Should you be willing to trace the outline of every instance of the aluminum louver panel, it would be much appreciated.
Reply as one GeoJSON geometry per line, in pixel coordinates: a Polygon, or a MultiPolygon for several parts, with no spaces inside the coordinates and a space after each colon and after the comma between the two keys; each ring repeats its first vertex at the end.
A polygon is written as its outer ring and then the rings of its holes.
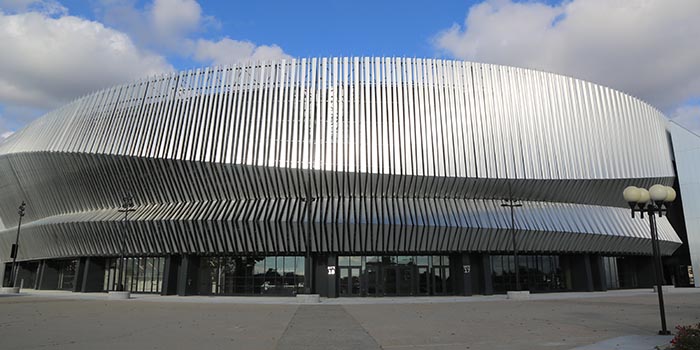
{"type": "MultiPolygon", "coordinates": [[[[92,93],[49,113],[0,144],[0,217],[6,230],[0,232],[0,246],[7,245],[17,222],[15,204],[27,199],[27,231],[37,235],[35,250],[28,246],[25,257],[69,254],[70,248],[48,252],[40,237],[62,237],[63,242],[75,242],[80,231],[97,241],[80,254],[113,254],[109,242],[119,233],[108,224],[123,192],[132,192],[138,205],[142,249],[190,249],[183,242],[199,240],[196,253],[227,246],[220,242],[249,229],[232,224],[242,217],[252,217],[265,228],[245,239],[251,251],[270,251],[288,240],[294,229],[280,223],[302,221],[299,202],[310,169],[312,193],[327,205],[314,209],[321,223],[335,227],[354,215],[380,216],[400,227],[447,227],[479,229],[481,245],[463,245],[461,237],[444,246],[403,245],[412,249],[455,249],[500,250],[497,225],[478,226],[479,221],[459,220],[450,200],[463,201],[513,197],[532,201],[522,213],[532,250],[580,251],[646,252],[648,248],[632,243],[649,236],[619,212],[625,205],[618,194],[627,185],[672,184],[674,176],[662,113],[642,101],[612,89],[568,77],[526,69],[466,62],[424,59],[352,57],[263,62],[208,68],[160,76],[92,93]],[[178,245],[148,237],[156,227],[171,235],[177,232],[185,237],[169,238],[178,245]],[[588,233],[612,236],[605,247],[595,247],[600,240],[585,241],[588,233]],[[535,239],[535,232],[560,234],[560,241],[535,239]],[[361,210],[346,203],[368,202],[361,210]],[[537,208],[553,206],[543,212],[537,208]]],[[[500,214],[474,204],[463,216],[501,223],[500,214]]],[[[328,242],[359,239],[347,230],[324,230],[315,234],[329,236],[328,242]]],[[[663,225],[664,239],[676,246],[679,241],[672,229],[663,225]]],[[[365,247],[384,251],[398,243],[393,241],[365,247]]],[[[386,224],[370,224],[366,230],[386,233],[386,224]]],[[[323,249],[347,249],[337,242],[323,249]]]]}

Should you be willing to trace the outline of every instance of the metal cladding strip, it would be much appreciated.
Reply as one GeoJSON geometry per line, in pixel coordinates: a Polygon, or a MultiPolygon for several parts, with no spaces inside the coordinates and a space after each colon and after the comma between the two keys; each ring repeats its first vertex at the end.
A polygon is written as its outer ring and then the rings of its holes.
{"type": "Polygon", "coordinates": [[[632,111],[620,112],[617,100],[608,96],[622,94],[600,86],[581,92],[586,103],[594,103],[598,109],[590,119],[580,118],[579,102],[570,87],[585,83],[571,78],[508,67],[468,63],[469,71],[450,61],[403,59],[384,60],[367,58],[355,68],[368,74],[358,83],[371,92],[371,101],[366,101],[372,115],[359,123],[372,129],[370,140],[352,138],[342,143],[343,110],[339,107],[351,97],[339,92],[352,83],[350,73],[339,74],[339,60],[324,60],[312,66],[315,79],[309,81],[308,73],[285,85],[271,77],[283,69],[302,68],[309,71],[308,65],[293,61],[208,69],[187,74],[194,77],[194,86],[170,86],[170,92],[163,89],[163,80],[172,80],[175,75],[127,85],[89,95],[48,114],[55,118],[42,118],[0,146],[2,154],[36,151],[89,152],[96,133],[89,133],[100,119],[115,118],[115,122],[99,125],[118,133],[100,142],[113,144],[97,153],[120,154],[132,156],[151,156],[153,134],[178,116],[156,120],[151,114],[171,102],[185,103],[187,125],[174,128],[183,138],[171,140],[184,150],[184,157],[176,157],[177,152],[170,152],[163,157],[275,167],[274,161],[290,161],[282,157],[262,157],[259,151],[281,146],[281,142],[297,142],[288,146],[294,151],[302,151],[307,160],[293,160],[288,166],[332,170],[346,161],[347,147],[359,143],[370,150],[369,173],[412,174],[413,167],[399,172],[399,153],[393,151],[406,131],[395,118],[406,112],[422,121],[423,137],[416,141],[428,149],[421,155],[430,175],[440,176],[548,179],[627,178],[673,176],[665,147],[663,127],[660,113],[630,96],[620,96],[620,100],[637,107],[632,111]],[[451,75],[466,75],[480,111],[465,116],[483,124],[470,135],[459,138],[450,136],[465,118],[447,112],[455,106],[445,96],[465,87],[452,80],[451,75]],[[285,122],[301,123],[305,132],[269,139],[259,132],[272,128],[266,121],[272,102],[300,103],[305,110],[285,122]],[[527,160],[518,140],[534,141],[538,136],[553,137],[549,142],[529,143],[548,153],[549,170],[560,176],[541,177],[515,165],[513,159],[527,160]],[[238,123],[239,130],[220,130],[222,119],[230,109],[222,110],[216,100],[226,93],[215,86],[221,74],[233,71],[242,76],[228,84],[229,93],[245,98],[236,118],[225,121],[238,123]],[[470,153],[482,153],[474,171],[484,171],[485,177],[454,170],[454,163],[469,164],[464,154],[451,153],[472,137],[480,140],[485,150],[470,153]],[[503,86],[522,91],[527,89],[518,77],[534,73],[539,75],[540,96],[512,99],[503,86]],[[236,148],[244,154],[217,160],[214,154],[222,144],[213,133],[234,133],[236,148]],[[418,112],[398,103],[398,85],[422,100],[418,112]],[[395,81],[390,77],[402,75],[401,66],[414,64],[419,66],[411,80],[395,81]],[[643,135],[650,141],[641,146],[633,142],[619,142],[617,135],[643,135]],[[293,89],[287,101],[270,101],[269,95],[278,93],[280,89],[293,89]],[[107,103],[97,106],[102,101],[99,96],[121,94],[118,104],[107,103]],[[520,105],[534,103],[532,116],[526,117],[520,105]],[[540,123],[527,134],[515,125],[532,125],[533,121],[540,123]],[[652,162],[642,155],[649,152],[662,162],[652,162]],[[45,119],[64,121],[48,128],[45,119]],[[632,114],[636,123],[617,121],[632,114]],[[48,148],[41,143],[42,138],[55,141],[48,148]],[[323,156],[323,150],[341,159],[323,156]],[[628,170],[619,168],[631,164],[637,167],[628,170]],[[174,94],[176,89],[185,90],[186,94],[174,94]],[[591,124],[605,126],[598,129],[590,128],[591,124]],[[316,155],[312,162],[308,158],[314,151],[316,155]],[[574,145],[590,152],[573,149],[574,145]],[[40,135],[37,141],[29,135],[40,135]],[[574,138],[575,143],[562,138],[574,138]]]}
{"type": "MultiPolygon", "coordinates": [[[[382,240],[389,251],[507,251],[511,249],[509,211],[499,206],[501,201],[489,200],[424,199],[371,199],[372,205],[359,208],[359,215],[346,210],[364,200],[356,198],[320,199],[314,202],[314,212],[323,213],[314,217],[313,250],[350,253],[381,250],[374,242],[382,240]],[[386,206],[394,209],[383,213],[369,209],[373,206],[386,206]],[[421,231],[433,240],[429,243],[419,240],[417,236],[421,231]],[[441,237],[452,243],[443,245],[435,241],[441,237]],[[420,207],[437,209],[424,211],[420,207]],[[372,228],[380,228],[382,233],[378,233],[372,228]]],[[[303,217],[303,206],[298,199],[243,200],[236,204],[245,210],[235,210],[232,202],[198,202],[182,204],[179,208],[171,205],[141,207],[136,213],[128,228],[133,253],[158,254],[154,246],[169,247],[163,252],[196,253],[220,253],[228,251],[221,242],[251,240],[253,245],[237,246],[231,252],[244,253],[273,253],[285,246],[284,252],[303,252],[305,248],[301,242],[299,230],[306,224],[297,220],[303,217]],[[186,232],[193,224],[200,228],[190,234],[197,241],[194,246],[170,244],[156,223],[173,222],[177,232],[186,232]],[[212,228],[221,225],[223,233],[212,228]],[[193,219],[190,213],[201,213],[193,219]],[[279,225],[291,229],[279,230],[279,225]]],[[[563,203],[524,202],[524,206],[516,214],[516,230],[521,233],[519,245],[524,252],[553,252],[650,253],[650,245],[632,248],[632,243],[641,240],[649,244],[647,220],[630,220],[627,209],[563,203]],[[580,221],[585,217],[599,224],[595,227],[575,227],[570,223],[580,221]],[[539,226],[542,216],[551,217],[546,228],[539,226]],[[544,239],[546,232],[552,233],[552,238],[544,239]]],[[[65,249],[59,256],[100,255],[116,255],[119,249],[119,236],[124,234],[120,214],[112,209],[48,217],[23,226],[23,230],[32,240],[23,240],[21,253],[24,257],[39,254],[44,257],[51,257],[49,249],[65,249]],[[53,240],[37,239],[48,233],[53,240]]],[[[659,235],[666,248],[665,253],[670,254],[681,243],[673,239],[675,234],[665,217],[658,219],[659,235]]],[[[3,240],[0,249],[9,249],[12,240],[3,240]]],[[[6,230],[2,235],[11,236],[14,230],[6,230]]]]}
{"type": "MultiPolygon", "coordinates": [[[[254,174],[250,167],[225,164],[84,154],[46,153],[9,154],[0,158],[0,162],[13,169],[0,174],[0,184],[9,189],[4,195],[14,198],[0,204],[14,211],[12,203],[24,200],[34,204],[27,217],[45,217],[75,212],[118,207],[125,186],[132,192],[137,192],[137,203],[144,205],[148,204],[252,198],[296,198],[296,190],[301,184],[294,179],[304,179],[305,175],[294,169],[257,167],[254,174]],[[253,180],[250,175],[263,180],[264,187],[248,196],[243,186],[253,180]],[[15,173],[26,174],[21,176],[24,186],[18,187],[15,173]]],[[[491,198],[504,196],[512,184],[514,195],[532,200],[562,202],[576,202],[595,205],[617,203],[617,189],[631,183],[651,184],[656,182],[667,183],[672,180],[667,178],[634,180],[628,179],[617,179],[604,181],[580,180],[548,182],[544,180],[522,180],[512,181],[493,179],[402,177],[392,183],[391,176],[341,173],[313,172],[312,177],[314,184],[322,184],[315,195],[324,198],[337,198],[372,197],[364,194],[357,196],[348,186],[345,194],[338,185],[345,181],[349,183],[378,183],[382,181],[386,186],[377,190],[379,198],[491,198]]],[[[5,222],[11,225],[14,216],[9,216],[5,222]]]]}
{"type": "MultiPolygon", "coordinates": [[[[283,223],[303,220],[302,204],[288,200],[304,197],[305,186],[327,206],[314,206],[314,218],[337,228],[354,216],[390,217],[401,213],[398,225],[440,227],[492,227],[505,221],[497,216],[480,221],[460,219],[453,209],[459,205],[433,199],[488,199],[513,197],[537,204],[562,203],[556,208],[542,212],[528,208],[529,231],[583,232],[641,239],[649,235],[621,215],[597,221],[587,213],[569,214],[565,203],[585,204],[611,210],[625,207],[620,192],[627,185],[673,184],[674,176],[662,113],[634,97],[591,83],[558,75],[512,67],[430,59],[351,57],[254,62],[163,75],[92,93],[49,113],[0,143],[0,219],[7,232],[17,224],[16,204],[26,199],[29,204],[25,221],[28,225],[54,217],[116,209],[124,192],[132,192],[139,207],[153,208],[135,220],[153,222],[143,227],[164,232],[163,240],[181,243],[201,252],[243,245],[249,249],[260,249],[259,245],[298,252],[299,238],[285,240],[287,230],[300,229],[283,223]],[[204,203],[223,202],[220,215],[236,220],[242,215],[255,215],[257,226],[197,223],[219,221],[204,203]],[[253,235],[259,230],[267,231],[261,237],[243,237],[240,232],[253,235]],[[220,237],[208,242],[209,230],[220,237]],[[345,203],[341,211],[328,203],[345,203]]],[[[365,239],[369,234],[323,228],[329,250],[354,242],[373,249],[430,241],[434,249],[452,249],[469,240],[466,236],[440,240],[423,233],[408,240],[400,234],[390,233],[400,241],[365,239]]],[[[508,240],[498,235],[475,239],[468,247],[500,249],[508,240]]],[[[556,242],[557,250],[570,251],[598,245],[572,236],[570,242],[556,242]]],[[[143,232],[138,244],[144,249],[165,244],[143,232]]],[[[643,252],[647,249],[615,238],[607,251],[624,251],[627,243],[643,252]]],[[[679,240],[671,229],[660,229],[671,247],[679,240]]],[[[368,232],[396,232],[383,223],[368,232]]],[[[68,232],[81,220],[59,225],[68,232]]],[[[82,228],[104,229],[98,221],[82,228]]],[[[462,216],[476,218],[486,215],[475,211],[462,216]]],[[[7,242],[9,233],[1,233],[0,241],[7,242]]]]}

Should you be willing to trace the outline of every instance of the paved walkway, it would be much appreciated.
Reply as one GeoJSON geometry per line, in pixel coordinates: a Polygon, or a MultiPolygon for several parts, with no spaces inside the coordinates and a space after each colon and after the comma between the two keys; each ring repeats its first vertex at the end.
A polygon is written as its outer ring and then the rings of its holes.
{"type": "MultiPolygon", "coordinates": [[[[343,298],[321,298],[320,305],[365,305],[388,304],[421,304],[444,303],[465,303],[503,301],[512,302],[520,302],[510,300],[504,295],[492,295],[488,296],[476,295],[467,297],[461,296],[423,296],[419,297],[343,298]]],[[[152,294],[131,294],[132,301],[144,302],[202,303],[223,304],[260,304],[283,305],[295,305],[300,303],[293,297],[257,296],[164,296],[152,294]]],[[[538,293],[530,295],[530,301],[560,300],[642,296],[657,295],[652,289],[629,289],[625,290],[612,290],[604,292],[572,292],[550,293],[538,293]]],[[[76,293],[65,291],[23,289],[19,296],[26,296],[59,299],[92,300],[108,300],[108,293],[76,293]]],[[[664,295],[689,294],[697,294],[700,298],[700,288],[675,288],[668,290],[664,290],[664,295]]],[[[17,295],[0,294],[0,297],[17,295]]]]}
{"type": "Polygon", "coordinates": [[[631,336],[627,336],[617,337],[593,344],[576,348],[571,350],[633,350],[637,349],[644,350],[654,350],[658,346],[662,348],[668,345],[673,337],[674,336],[664,336],[654,335],[648,336],[635,335],[631,336]]]}
{"type": "MultiPolygon", "coordinates": [[[[606,350],[653,349],[655,345],[667,344],[669,338],[654,336],[660,327],[656,294],[649,290],[628,290],[599,293],[562,293],[533,295],[530,301],[504,300],[505,296],[335,299],[323,299],[321,304],[299,306],[294,298],[246,297],[164,297],[149,295],[135,295],[135,299],[126,301],[109,301],[106,294],[26,291],[20,296],[0,296],[0,346],[1,350],[22,349],[192,349],[412,349],[503,349],[606,350]]],[[[669,327],[700,323],[700,289],[676,289],[665,293],[669,327]]]]}
{"type": "Polygon", "coordinates": [[[309,306],[304,305],[299,307],[286,330],[277,345],[277,349],[302,350],[359,349],[369,350],[380,349],[379,345],[351,315],[347,313],[342,306],[323,306],[319,305],[309,306]]]}

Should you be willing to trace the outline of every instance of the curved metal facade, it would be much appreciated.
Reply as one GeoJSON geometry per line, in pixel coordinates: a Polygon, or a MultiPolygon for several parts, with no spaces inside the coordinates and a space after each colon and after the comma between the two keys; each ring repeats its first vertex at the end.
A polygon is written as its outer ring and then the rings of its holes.
{"type": "MultiPolygon", "coordinates": [[[[122,194],[133,193],[138,210],[130,224],[127,250],[133,254],[198,253],[289,253],[304,252],[305,190],[310,185],[312,196],[312,250],[348,253],[396,252],[511,251],[509,212],[499,206],[500,199],[512,197],[525,202],[516,219],[521,249],[532,252],[585,252],[649,254],[648,228],[642,220],[631,220],[620,193],[626,185],[672,184],[675,177],[662,114],[648,104],[616,90],[564,76],[517,68],[467,62],[401,58],[322,58],[242,64],[169,74],[92,93],[49,113],[0,144],[0,251],[9,252],[17,224],[16,207],[23,199],[29,204],[22,228],[21,259],[117,254],[121,229],[117,210],[122,194]]],[[[681,243],[665,217],[658,221],[663,252],[669,254],[681,243]]]]}

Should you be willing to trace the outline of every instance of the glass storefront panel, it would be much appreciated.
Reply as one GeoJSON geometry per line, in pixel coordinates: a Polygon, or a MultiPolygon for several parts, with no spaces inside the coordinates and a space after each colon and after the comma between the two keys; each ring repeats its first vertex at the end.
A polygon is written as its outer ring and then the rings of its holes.
{"type": "Polygon", "coordinates": [[[386,296],[431,295],[445,295],[453,292],[452,283],[450,276],[449,258],[445,256],[338,256],[338,291],[340,296],[386,296]]]}
{"type": "MultiPolygon", "coordinates": [[[[419,285],[418,290],[418,294],[423,295],[427,295],[429,294],[429,290],[428,288],[430,275],[427,267],[419,267],[418,270],[419,285]]],[[[427,259],[425,262],[427,263],[427,259]]]]}
{"type": "Polygon", "coordinates": [[[351,271],[351,293],[349,294],[355,295],[359,295],[360,293],[360,269],[358,268],[352,268],[351,271]]]}
{"type": "Polygon", "coordinates": [[[271,256],[265,257],[245,256],[243,257],[202,257],[200,261],[200,270],[198,275],[199,283],[199,293],[203,295],[294,295],[303,291],[304,283],[304,257],[294,256],[271,256]]]}
{"type": "Polygon", "coordinates": [[[121,276],[121,284],[119,281],[119,268],[120,266],[118,258],[106,259],[105,264],[105,273],[103,283],[103,287],[104,291],[114,291],[119,289],[118,285],[123,285],[125,290],[137,293],[161,293],[165,257],[129,257],[122,260],[123,273],[121,276]]]}
{"type": "MultiPolygon", "coordinates": [[[[22,262],[17,264],[15,272],[16,276],[16,285],[24,289],[26,288],[30,289],[35,288],[37,283],[38,271],[40,264],[37,262],[22,262]]],[[[8,279],[9,282],[9,275],[7,275],[8,279]]],[[[11,285],[12,281],[8,283],[11,285]]]]}
{"type": "Polygon", "coordinates": [[[429,257],[427,256],[418,256],[417,258],[416,256],[416,261],[417,265],[429,266],[429,257]]]}
{"type": "Polygon", "coordinates": [[[412,264],[414,259],[414,257],[410,256],[398,256],[397,258],[397,262],[398,264],[403,265],[412,264]]]}
{"type": "Polygon", "coordinates": [[[364,273],[364,282],[366,285],[366,290],[365,292],[367,296],[378,296],[378,288],[377,284],[378,274],[378,268],[375,261],[375,263],[367,263],[365,272],[364,273]]]}
{"type": "Polygon", "coordinates": [[[607,289],[619,289],[620,287],[617,262],[617,258],[613,257],[602,257],[605,272],[606,280],[606,285],[607,289]]]}
{"type": "Polygon", "coordinates": [[[59,276],[57,289],[62,290],[73,290],[74,286],[76,270],[77,260],[65,260],[58,262],[58,272],[59,276]]]}
{"type": "MultiPolygon", "coordinates": [[[[529,290],[533,292],[560,291],[567,290],[564,274],[559,262],[559,256],[518,255],[518,264],[521,290],[529,290]]],[[[514,256],[510,255],[492,255],[490,258],[491,262],[494,293],[502,293],[516,289],[516,275],[515,270],[516,266],[514,256]]]]}
{"type": "Polygon", "coordinates": [[[433,270],[433,288],[434,286],[433,293],[436,294],[442,294],[444,293],[444,289],[443,270],[441,267],[434,267],[433,270]]]}
{"type": "Polygon", "coordinates": [[[340,288],[339,292],[341,296],[345,296],[349,294],[349,274],[350,270],[347,268],[340,268],[340,276],[339,274],[340,282],[340,288]]]}

